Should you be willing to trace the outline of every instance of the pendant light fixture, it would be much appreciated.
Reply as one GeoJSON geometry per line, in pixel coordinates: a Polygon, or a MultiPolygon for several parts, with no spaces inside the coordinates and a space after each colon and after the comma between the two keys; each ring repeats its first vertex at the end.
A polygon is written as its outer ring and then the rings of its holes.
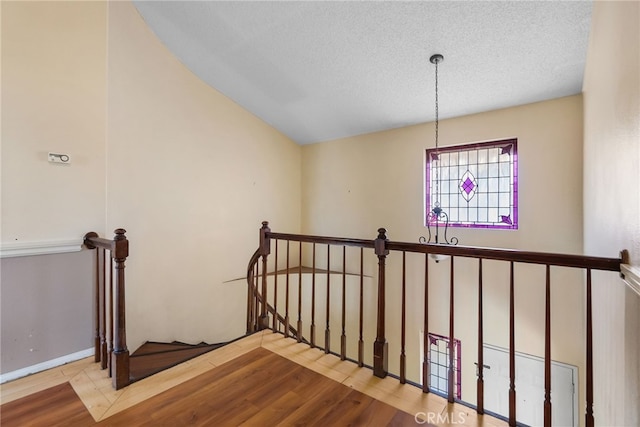
{"type": "MultiPolygon", "coordinates": [[[[426,223],[428,231],[428,238],[422,237],[418,238],[420,243],[430,243],[456,245],[459,240],[455,237],[448,238],[447,233],[449,222],[449,216],[442,208],[440,202],[440,174],[439,141],[439,105],[438,66],[444,59],[443,55],[439,54],[435,54],[430,57],[430,62],[435,65],[435,151],[430,154],[431,158],[426,160],[430,163],[430,173],[435,170],[435,178],[430,194],[431,199],[428,204],[433,206],[426,216],[426,223]],[[435,199],[432,195],[435,186],[435,199]],[[439,234],[442,230],[442,236],[439,234]]],[[[432,257],[438,261],[447,257],[433,254],[432,257]]]]}

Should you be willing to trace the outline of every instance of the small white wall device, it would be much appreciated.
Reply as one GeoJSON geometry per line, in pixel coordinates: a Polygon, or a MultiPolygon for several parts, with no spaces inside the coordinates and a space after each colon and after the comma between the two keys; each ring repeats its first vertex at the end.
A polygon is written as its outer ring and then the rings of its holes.
{"type": "Polygon", "coordinates": [[[71,163],[71,159],[69,155],[65,154],[48,152],[48,161],[52,163],[56,163],[69,164],[71,163]]]}

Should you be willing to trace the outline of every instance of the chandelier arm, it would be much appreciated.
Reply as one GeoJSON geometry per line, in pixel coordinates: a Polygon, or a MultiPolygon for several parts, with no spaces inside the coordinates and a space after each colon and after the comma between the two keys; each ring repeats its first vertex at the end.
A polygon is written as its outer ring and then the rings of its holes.
{"type": "Polygon", "coordinates": [[[458,241],[457,237],[452,237],[450,240],[447,235],[447,234],[449,226],[449,218],[447,213],[443,211],[442,211],[441,215],[443,216],[445,221],[444,236],[444,243],[451,245],[457,245],[458,241]]]}
{"type": "Polygon", "coordinates": [[[432,234],[431,231],[431,225],[430,225],[433,220],[433,213],[431,212],[430,211],[427,215],[427,225],[428,237],[426,241],[422,242],[423,243],[431,243],[432,234]]]}

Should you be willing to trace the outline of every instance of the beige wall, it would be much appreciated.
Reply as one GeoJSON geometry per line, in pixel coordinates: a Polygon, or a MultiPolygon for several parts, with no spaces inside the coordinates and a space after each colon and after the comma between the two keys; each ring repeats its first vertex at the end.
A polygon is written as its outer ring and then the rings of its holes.
{"type": "MultiPolygon", "coordinates": [[[[610,255],[624,248],[629,249],[632,265],[640,265],[640,193],[638,186],[640,179],[640,2],[595,2],[584,86],[584,123],[585,127],[584,158],[584,227],[585,252],[597,255],[610,255]]],[[[595,306],[594,311],[595,416],[597,425],[640,426],[640,340],[640,297],[629,289],[618,277],[596,275],[593,286],[595,306]]]]}
{"type": "MultiPolygon", "coordinates": [[[[246,284],[222,283],[246,275],[246,264],[257,246],[261,219],[273,220],[282,229],[298,233],[300,225],[300,147],[198,79],[174,58],[149,30],[131,3],[123,2],[2,2],[2,242],[80,239],[89,229],[110,235],[115,227],[126,227],[131,244],[127,270],[127,314],[128,346],[133,351],[145,340],[222,341],[245,333],[246,284]],[[47,151],[61,151],[72,156],[72,165],[52,165],[47,162],[47,151]]],[[[21,277],[3,276],[3,304],[10,303],[5,289],[22,287],[21,277]]],[[[47,289],[57,280],[40,276],[40,288],[47,289]]],[[[35,270],[46,258],[28,257],[35,270]]],[[[78,320],[92,330],[92,318],[78,320]]]]}
{"type": "MultiPolygon", "coordinates": [[[[518,137],[519,171],[519,230],[456,229],[449,230],[464,245],[471,245],[571,253],[582,253],[582,97],[575,96],[448,120],[440,123],[441,146],[512,137],[518,137]]],[[[433,124],[425,124],[303,147],[303,232],[311,234],[348,235],[354,237],[375,238],[377,227],[386,226],[390,240],[417,242],[419,236],[427,234],[423,222],[423,176],[424,150],[433,146],[433,124]]],[[[578,272],[554,268],[552,276],[554,302],[552,309],[553,322],[552,359],[582,367],[584,343],[583,337],[582,278],[578,272]]],[[[518,265],[516,269],[516,343],[518,351],[541,356],[544,352],[543,334],[544,304],[544,269],[518,265]]],[[[463,341],[463,400],[475,402],[476,297],[477,263],[458,259],[456,263],[456,336],[463,341]]],[[[485,267],[485,342],[503,347],[508,347],[508,266],[489,263],[485,267]]],[[[448,335],[448,261],[431,267],[430,310],[430,331],[448,335]]],[[[421,323],[423,292],[421,288],[424,260],[415,257],[408,260],[408,298],[409,351],[416,355],[418,334],[421,323]]],[[[399,257],[389,256],[389,268],[397,275],[388,292],[387,336],[390,343],[390,370],[398,372],[399,336],[399,257]]],[[[415,381],[419,361],[414,357],[408,363],[415,381]]]]}
{"type": "MultiPolygon", "coordinates": [[[[520,201],[520,226],[518,231],[496,231],[461,229],[454,230],[462,244],[576,253],[582,252],[582,189],[582,100],[580,95],[551,101],[441,121],[439,145],[443,146],[514,137],[518,137],[520,201]]],[[[348,234],[374,238],[378,227],[385,226],[394,240],[415,241],[427,231],[423,224],[424,189],[423,178],[424,150],[434,146],[433,124],[430,123],[306,146],[303,147],[303,231],[310,233],[348,234]]]]}
{"type": "Polygon", "coordinates": [[[26,242],[80,238],[89,230],[104,232],[105,212],[106,53],[106,2],[10,2],[2,1],[2,118],[1,145],[2,159],[2,205],[1,218],[2,242],[26,242]],[[71,165],[50,164],[46,158],[49,151],[69,154],[72,161],[71,165]]]}
{"type": "Polygon", "coordinates": [[[257,247],[260,221],[269,220],[290,231],[300,231],[300,147],[198,79],[174,57],[150,30],[130,3],[113,2],[109,4],[108,29],[108,59],[107,228],[123,227],[128,230],[131,254],[127,269],[129,304],[127,308],[129,345],[134,349],[144,340],[220,341],[234,338],[245,332],[246,285],[222,283],[245,275],[247,262],[257,247]]]}

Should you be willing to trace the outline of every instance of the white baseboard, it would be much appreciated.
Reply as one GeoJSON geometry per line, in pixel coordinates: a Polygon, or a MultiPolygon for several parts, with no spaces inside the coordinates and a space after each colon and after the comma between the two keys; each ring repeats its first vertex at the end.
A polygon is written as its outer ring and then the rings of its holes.
{"type": "Polygon", "coordinates": [[[83,350],[34,365],[14,371],[3,374],[0,374],[0,384],[30,375],[39,372],[59,366],[88,357],[94,356],[94,348],[88,348],[90,349],[83,350]]]}

